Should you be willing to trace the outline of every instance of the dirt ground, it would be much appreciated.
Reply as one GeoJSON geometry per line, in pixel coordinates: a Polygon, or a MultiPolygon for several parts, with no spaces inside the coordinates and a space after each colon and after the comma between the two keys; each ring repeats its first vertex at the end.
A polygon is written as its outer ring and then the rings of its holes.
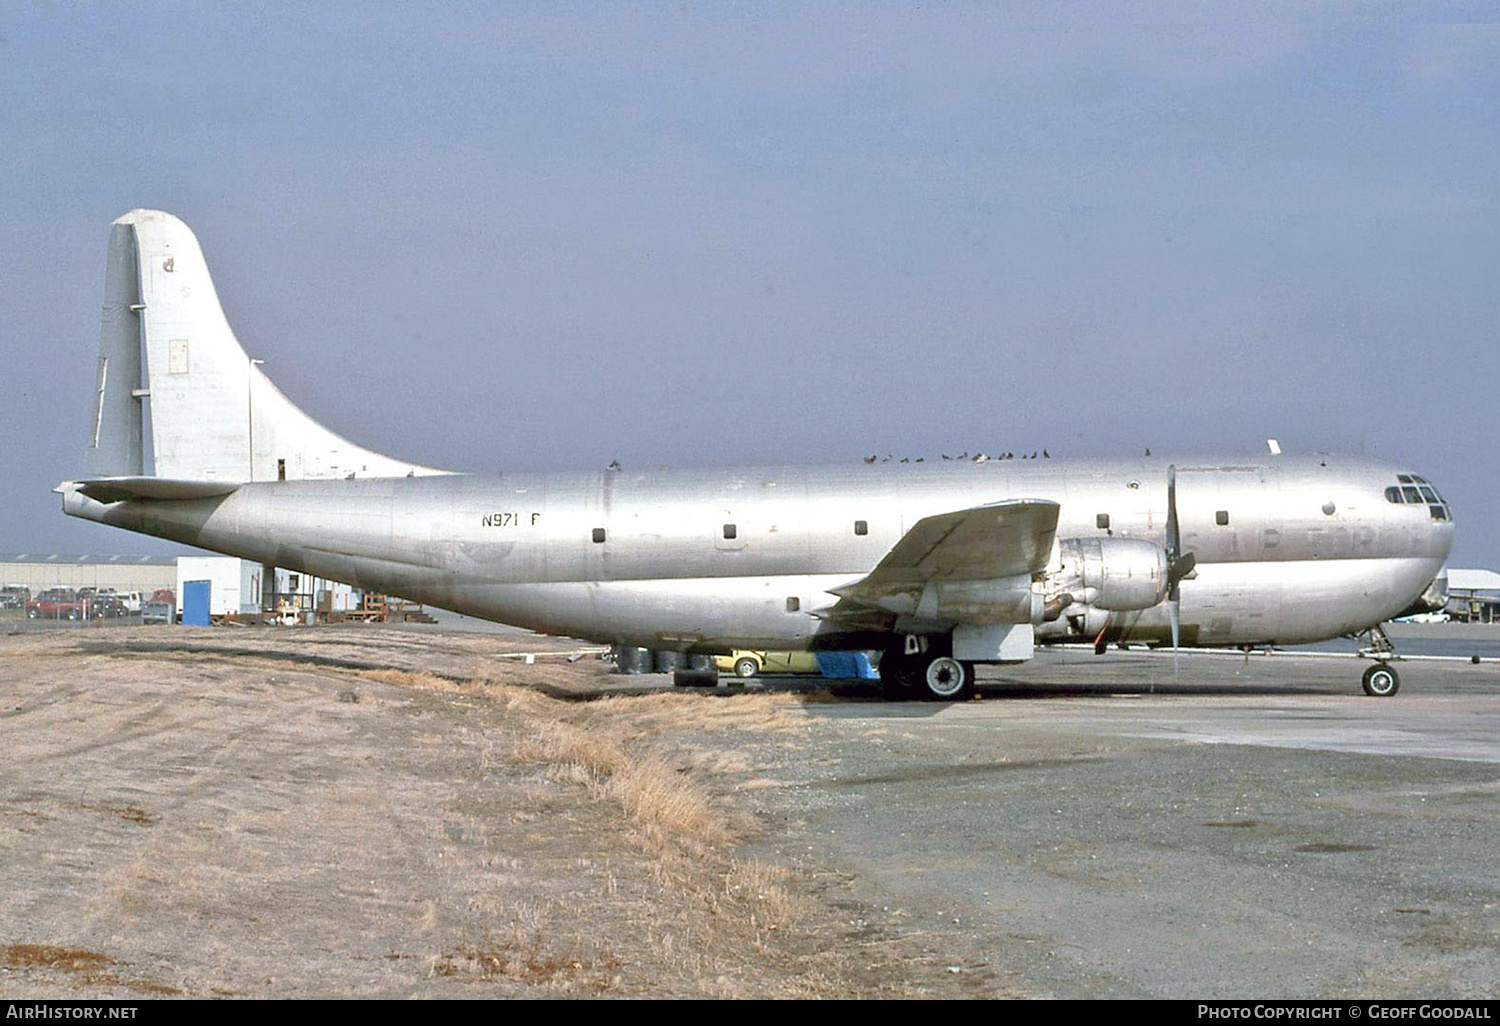
{"type": "Polygon", "coordinates": [[[299,629],[126,627],[0,635],[0,851],[0,998],[680,996],[751,997],[1016,996],[1019,984],[999,966],[949,966],[896,916],[853,900],[848,880],[811,862],[766,860],[786,816],[773,799],[791,762],[817,763],[802,698],[791,694],[640,690],[575,644],[555,639],[357,627],[299,629]]]}

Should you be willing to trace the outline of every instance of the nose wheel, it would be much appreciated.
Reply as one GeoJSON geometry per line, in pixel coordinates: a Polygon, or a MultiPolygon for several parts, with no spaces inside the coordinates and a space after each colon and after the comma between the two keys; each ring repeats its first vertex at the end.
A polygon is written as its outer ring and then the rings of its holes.
{"type": "Polygon", "coordinates": [[[1366,694],[1373,697],[1389,697],[1396,694],[1400,685],[1399,675],[1389,661],[1400,658],[1382,624],[1377,624],[1360,632],[1346,636],[1360,643],[1359,656],[1377,660],[1375,665],[1368,667],[1362,676],[1362,686],[1366,694]]]}
{"type": "Polygon", "coordinates": [[[1364,673],[1362,680],[1363,691],[1373,697],[1389,697],[1396,694],[1400,685],[1399,673],[1391,666],[1382,662],[1369,667],[1364,673]]]}

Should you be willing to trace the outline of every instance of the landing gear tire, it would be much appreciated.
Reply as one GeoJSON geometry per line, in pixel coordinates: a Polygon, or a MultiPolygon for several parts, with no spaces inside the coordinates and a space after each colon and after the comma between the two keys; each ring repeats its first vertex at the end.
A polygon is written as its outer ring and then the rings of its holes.
{"type": "Polygon", "coordinates": [[[879,664],[880,683],[883,695],[887,701],[904,701],[913,698],[920,665],[912,658],[899,651],[887,651],[882,657],[879,664]]]}
{"type": "Polygon", "coordinates": [[[973,696],[974,664],[962,662],[950,656],[940,656],[930,660],[925,667],[922,679],[926,695],[929,699],[941,701],[957,701],[973,696]]]}
{"type": "Polygon", "coordinates": [[[718,675],[717,670],[693,670],[679,668],[673,671],[673,686],[678,687],[689,687],[712,688],[716,687],[718,682],[718,675]]]}
{"type": "Polygon", "coordinates": [[[1395,669],[1386,663],[1378,663],[1366,669],[1362,679],[1363,689],[1367,695],[1374,697],[1389,697],[1396,694],[1400,685],[1399,675],[1395,669]]]}
{"type": "Polygon", "coordinates": [[[737,677],[742,678],[748,678],[753,677],[759,672],[759,664],[754,658],[745,657],[736,661],[734,665],[734,672],[737,677]]]}

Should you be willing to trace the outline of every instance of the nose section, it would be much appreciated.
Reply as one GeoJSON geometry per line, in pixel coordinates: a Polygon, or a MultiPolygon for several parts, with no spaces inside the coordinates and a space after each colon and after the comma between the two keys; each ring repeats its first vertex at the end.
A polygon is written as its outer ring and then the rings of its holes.
{"type": "Polygon", "coordinates": [[[1440,611],[1446,607],[1448,600],[1448,572],[1445,565],[1437,573],[1431,582],[1419,597],[1397,617],[1411,616],[1440,611]]]}

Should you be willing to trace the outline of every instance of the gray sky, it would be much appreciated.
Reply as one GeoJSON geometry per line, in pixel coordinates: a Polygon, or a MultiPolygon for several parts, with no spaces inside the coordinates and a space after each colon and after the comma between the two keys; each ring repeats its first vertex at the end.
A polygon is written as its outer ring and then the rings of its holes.
{"type": "Polygon", "coordinates": [[[1500,37],[1495,4],[1257,4],[879,5],[584,4],[7,6],[0,16],[0,209],[7,245],[0,247],[0,395],[13,430],[0,452],[0,550],[161,552],[164,544],[63,517],[49,488],[82,470],[109,221],[137,205],[171,210],[197,231],[235,331],[283,389],[313,415],[360,444],[433,465],[472,470],[855,461],[868,454],[1050,449],[1052,456],[1260,450],[1273,435],[1290,451],[1367,451],[1428,475],[1456,506],[1455,565],[1500,566],[1500,472],[1494,395],[1500,380],[1500,37]]]}

